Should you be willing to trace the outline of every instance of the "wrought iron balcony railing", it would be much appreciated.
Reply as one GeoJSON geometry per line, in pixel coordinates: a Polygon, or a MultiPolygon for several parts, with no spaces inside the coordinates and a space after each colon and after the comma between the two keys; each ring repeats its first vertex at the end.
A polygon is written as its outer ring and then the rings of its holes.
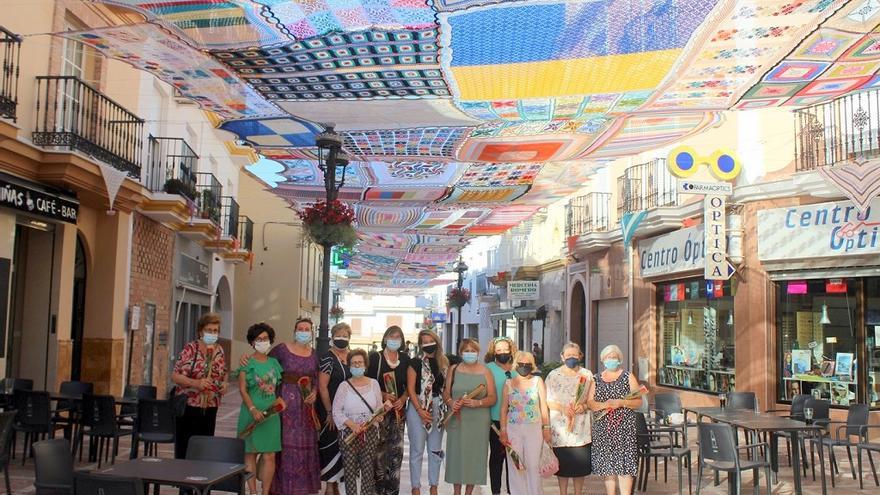
{"type": "Polygon", "coordinates": [[[649,162],[632,166],[626,169],[623,176],[618,177],[617,181],[618,193],[618,217],[629,211],[637,211],[659,207],[678,205],[677,185],[675,177],[666,169],[665,159],[659,158],[649,162]]]}
{"type": "Polygon", "coordinates": [[[814,170],[819,167],[838,164],[857,157],[876,157],[880,152],[880,90],[851,93],[826,103],[800,109],[795,112],[795,165],[797,171],[805,171],[814,170]]]}
{"type": "Polygon", "coordinates": [[[77,78],[70,76],[38,76],[36,96],[36,123],[33,138],[34,143],[41,146],[59,146],[81,151],[118,169],[127,172],[133,179],[140,180],[142,157],[144,121],[108,97],[77,78]]]}
{"type": "Polygon", "coordinates": [[[594,192],[574,198],[566,205],[566,237],[583,235],[595,232],[607,231],[610,224],[610,211],[611,193],[594,192]]]}
{"type": "Polygon", "coordinates": [[[17,115],[18,93],[20,70],[20,49],[22,41],[21,37],[0,26],[0,48],[2,51],[0,62],[2,62],[2,73],[0,73],[0,117],[8,118],[16,122],[17,115]]]}
{"type": "Polygon", "coordinates": [[[187,198],[192,201],[196,201],[196,171],[199,157],[183,139],[173,138],[155,137],[151,135],[148,140],[148,161],[145,176],[145,186],[152,192],[165,192],[171,194],[178,194],[187,198]]]}
{"type": "Polygon", "coordinates": [[[239,206],[236,200],[230,196],[221,196],[221,220],[222,234],[230,237],[237,238],[239,231],[239,206]]]}
{"type": "Polygon", "coordinates": [[[196,181],[196,188],[198,212],[201,218],[210,220],[219,226],[221,225],[221,207],[222,187],[220,183],[214,175],[210,173],[195,173],[196,181]]]}
{"type": "Polygon", "coordinates": [[[238,225],[239,232],[237,237],[239,241],[240,248],[247,251],[253,251],[253,235],[254,223],[248,216],[239,216],[238,225]]]}

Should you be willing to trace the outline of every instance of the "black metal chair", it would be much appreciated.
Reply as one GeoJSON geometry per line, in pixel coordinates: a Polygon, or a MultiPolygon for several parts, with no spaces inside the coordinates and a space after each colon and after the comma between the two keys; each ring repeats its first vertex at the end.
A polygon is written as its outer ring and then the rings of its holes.
{"type": "MultiPolygon", "coordinates": [[[[807,401],[812,398],[810,394],[797,394],[792,399],[790,409],[777,409],[765,411],[768,413],[788,413],[785,415],[790,419],[798,421],[805,421],[804,415],[803,411],[807,401]]],[[[792,453],[791,436],[790,432],[785,431],[781,432],[774,432],[772,435],[786,439],[786,443],[789,465],[791,465],[792,453]]],[[[803,443],[799,446],[801,449],[801,456],[804,474],[806,476],[808,464],[805,447],[803,443]]]]}
{"type": "MultiPolygon", "coordinates": [[[[79,418],[81,405],[81,401],[59,400],[56,405],[53,417],[53,421],[58,429],[64,430],[64,437],[68,439],[75,439],[78,434],[79,418]]],[[[79,381],[66,381],[61,383],[58,394],[80,398],[86,394],[91,394],[94,387],[92,383],[79,381]]]]}
{"type": "Polygon", "coordinates": [[[698,428],[699,456],[696,495],[700,494],[704,466],[716,472],[727,472],[729,481],[734,479],[735,485],[735,494],[740,495],[743,471],[754,471],[754,477],[753,484],[757,493],[759,484],[759,470],[764,469],[766,478],[767,494],[771,495],[770,463],[768,453],[769,447],[767,443],[760,443],[741,445],[737,445],[734,430],[730,425],[713,423],[699,423],[698,428]],[[739,451],[748,448],[753,454],[751,460],[741,459],[739,451]],[[763,451],[763,456],[759,456],[759,451],[763,451]]]}
{"type": "Polygon", "coordinates": [[[880,453],[880,442],[870,442],[868,436],[871,429],[880,429],[880,425],[862,425],[857,448],[859,483],[860,490],[864,489],[863,486],[863,474],[862,451],[867,452],[876,486],[880,487],[880,482],[878,479],[876,468],[872,456],[872,452],[876,452],[880,453]]]}
{"type": "Polygon", "coordinates": [[[0,390],[3,394],[0,398],[0,407],[5,409],[14,407],[14,404],[12,394],[18,390],[33,390],[33,380],[29,379],[11,378],[5,378],[0,381],[0,390]],[[6,391],[9,391],[9,395],[7,395],[6,391]]]}
{"type": "Polygon", "coordinates": [[[9,472],[9,465],[11,458],[11,452],[13,428],[16,414],[17,413],[13,410],[0,413],[0,464],[2,464],[4,472],[4,479],[7,493],[12,494],[10,483],[9,472]]]}
{"type": "Polygon", "coordinates": [[[77,472],[74,477],[74,495],[144,495],[145,493],[143,481],[137,478],[112,477],[103,475],[81,472],[77,472]]]}
{"type": "MultiPolygon", "coordinates": [[[[812,409],[812,419],[809,420],[812,424],[825,427],[830,423],[830,402],[827,400],[815,399],[811,397],[807,399],[804,405],[804,409],[812,409]]],[[[815,473],[815,443],[810,440],[810,462],[813,482],[816,480],[815,473]]],[[[806,444],[812,437],[805,437],[800,440],[806,444]]],[[[818,432],[813,432],[812,435],[814,435],[818,432]]]]}
{"type": "Polygon", "coordinates": [[[144,455],[156,456],[158,452],[158,444],[174,444],[176,436],[176,421],[170,401],[165,400],[140,399],[137,406],[138,409],[134,434],[132,441],[130,459],[137,458],[138,443],[144,441],[144,455]]]}
{"type": "MultiPolygon", "coordinates": [[[[157,399],[157,389],[155,386],[143,385],[129,385],[125,387],[123,397],[129,399],[134,399],[138,401],[145,399],[157,399]]],[[[124,404],[120,406],[120,412],[118,416],[120,425],[125,426],[134,426],[135,421],[133,418],[137,417],[138,409],[137,404],[124,404]]]]}
{"type": "Polygon", "coordinates": [[[14,400],[16,408],[16,415],[14,427],[14,431],[24,433],[25,435],[22,456],[22,465],[24,465],[28,456],[28,448],[32,449],[34,442],[53,436],[54,430],[51,415],[49,392],[19,390],[14,393],[14,400]]]}
{"type": "Polygon", "coordinates": [[[34,485],[37,495],[69,495],[73,487],[74,465],[69,442],[65,439],[52,439],[36,443],[33,447],[35,460],[35,478],[34,485]]]}
{"type": "MultiPolygon", "coordinates": [[[[676,459],[678,470],[678,485],[679,495],[683,493],[682,485],[683,481],[682,463],[686,462],[688,474],[688,493],[691,494],[692,481],[691,450],[685,446],[679,446],[676,439],[686,426],[670,427],[655,425],[648,425],[645,416],[641,413],[636,413],[638,454],[639,454],[639,466],[638,487],[642,492],[646,491],[651,459],[664,458],[664,467],[672,459],[676,459]]],[[[656,462],[655,464],[655,476],[656,474],[656,462]]]]}
{"type": "Polygon", "coordinates": [[[729,393],[726,407],[730,409],[744,409],[752,411],[757,411],[758,405],[756,394],[753,392],[732,392],[729,393]]]}
{"type": "MultiPolygon", "coordinates": [[[[185,459],[241,464],[245,463],[245,443],[243,439],[224,437],[202,436],[192,436],[189,441],[185,459]]],[[[245,484],[252,474],[246,472],[238,480],[232,479],[222,482],[212,488],[213,490],[246,493],[245,484]]]]}
{"type": "Polygon", "coordinates": [[[811,447],[817,442],[822,442],[824,447],[828,448],[831,467],[832,488],[835,484],[834,474],[840,474],[839,466],[834,451],[834,447],[846,447],[853,479],[857,479],[852,453],[852,448],[857,446],[859,442],[851,440],[853,436],[861,436],[863,427],[868,425],[869,414],[870,408],[868,404],[854,404],[849,407],[846,421],[827,421],[826,425],[829,429],[828,435],[821,435],[810,439],[811,447]]]}
{"type": "Polygon", "coordinates": [[[79,430],[78,444],[80,459],[82,455],[83,436],[88,436],[90,440],[90,458],[95,449],[95,439],[98,439],[97,450],[97,460],[99,470],[105,456],[111,460],[111,464],[115,464],[115,458],[118,453],[119,437],[133,434],[131,429],[121,429],[117,422],[115,400],[112,396],[85,394],[82,400],[81,428],[79,430]],[[112,444],[112,454],[109,452],[112,444]]]}

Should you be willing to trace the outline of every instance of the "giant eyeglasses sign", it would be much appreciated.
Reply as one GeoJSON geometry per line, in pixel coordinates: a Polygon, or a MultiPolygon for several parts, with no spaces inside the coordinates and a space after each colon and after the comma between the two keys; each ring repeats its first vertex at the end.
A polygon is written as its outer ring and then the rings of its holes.
{"type": "Polygon", "coordinates": [[[5,175],[0,177],[0,205],[9,208],[54,220],[73,224],[77,223],[78,210],[79,204],[77,200],[59,195],[42,189],[39,185],[35,184],[31,187],[22,181],[14,180],[5,175]]]}

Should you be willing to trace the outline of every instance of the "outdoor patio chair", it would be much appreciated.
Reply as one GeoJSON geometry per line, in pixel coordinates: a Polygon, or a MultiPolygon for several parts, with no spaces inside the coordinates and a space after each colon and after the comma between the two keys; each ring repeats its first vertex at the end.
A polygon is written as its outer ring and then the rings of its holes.
{"type": "Polygon", "coordinates": [[[880,487],[880,482],[878,479],[876,468],[872,456],[872,452],[880,452],[880,442],[870,442],[868,437],[871,429],[880,429],[880,425],[862,425],[857,448],[859,483],[860,490],[864,489],[863,484],[863,474],[862,453],[863,449],[867,453],[876,486],[880,487]]]}
{"type": "Polygon", "coordinates": [[[34,485],[36,495],[69,495],[73,487],[74,464],[69,441],[59,438],[38,442],[33,445],[35,461],[35,476],[34,485]]]}
{"type": "MultiPolygon", "coordinates": [[[[64,437],[73,440],[78,434],[79,418],[81,403],[80,401],[58,400],[53,415],[53,422],[59,428],[64,430],[64,437]]],[[[79,381],[66,381],[61,383],[59,390],[60,395],[67,395],[77,397],[92,393],[94,388],[92,383],[79,381]]]]}
{"type": "Polygon", "coordinates": [[[753,392],[732,392],[728,394],[727,405],[725,406],[729,409],[744,409],[752,411],[757,411],[758,405],[756,394],[753,392]]]}
{"type": "Polygon", "coordinates": [[[77,472],[74,477],[74,495],[102,495],[106,494],[119,495],[144,495],[144,484],[141,479],[133,478],[127,478],[103,475],[81,472],[77,472]]]}
{"type": "MultiPolygon", "coordinates": [[[[245,441],[237,438],[206,436],[192,436],[189,441],[185,459],[242,464],[244,464],[245,452],[245,441]]],[[[245,482],[254,474],[246,473],[237,480],[233,479],[227,480],[214,486],[213,490],[245,493],[245,482]]]]}
{"type": "Polygon", "coordinates": [[[158,452],[158,444],[174,444],[176,436],[176,422],[170,401],[164,400],[141,399],[137,406],[138,410],[134,435],[132,441],[130,459],[137,458],[138,443],[144,441],[144,456],[156,456],[158,452]]]}
{"type": "MultiPolygon", "coordinates": [[[[682,464],[686,462],[688,473],[688,493],[691,493],[692,481],[691,450],[685,446],[676,445],[676,438],[683,430],[685,425],[670,427],[655,425],[648,425],[645,416],[638,412],[636,416],[637,426],[637,439],[639,459],[639,466],[637,487],[643,492],[647,490],[648,475],[650,471],[650,462],[653,457],[655,461],[660,458],[664,458],[664,471],[667,471],[665,467],[671,459],[676,459],[678,470],[678,494],[682,495],[683,491],[682,485],[683,481],[682,464]]],[[[656,475],[656,461],[655,463],[655,477],[656,475]]],[[[667,479],[664,474],[664,483],[667,479]]]]}
{"type": "Polygon", "coordinates": [[[25,434],[22,456],[22,465],[24,465],[29,454],[33,452],[33,444],[54,434],[54,428],[51,418],[50,397],[48,392],[20,390],[14,393],[14,399],[16,410],[16,415],[14,427],[14,431],[25,434]]]}
{"type": "Polygon", "coordinates": [[[852,448],[857,447],[858,441],[853,441],[851,437],[862,435],[862,426],[867,426],[870,407],[866,404],[852,404],[849,408],[846,421],[829,421],[825,424],[829,428],[828,435],[823,434],[810,439],[812,452],[815,442],[821,442],[829,451],[829,460],[832,469],[831,474],[832,487],[835,487],[835,474],[840,474],[839,467],[834,450],[835,447],[846,447],[853,479],[857,479],[854,462],[852,456],[852,448]]]}
{"type": "Polygon", "coordinates": [[[115,464],[115,458],[118,453],[119,438],[131,434],[133,430],[120,428],[116,416],[116,404],[113,396],[85,394],[82,401],[81,425],[79,429],[78,445],[81,459],[82,453],[83,436],[88,436],[90,440],[90,460],[96,451],[99,470],[105,457],[110,460],[111,464],[115,464]],[[99,440],[95,451],[95,439],[99,440]]]}
{"type": "Polygon", "coordinates": [[[12,439],[13,429],[16,412],[13,410],[0,413],[0,463],[3,466],[6,491],[9,495],[12,493],[10,485],[9,469],[9,464],[11,457],[10,449],[12,445],[12,439]]]}
{"type": "MultiPolygon", "coordinates": [[[[139,401],[143,399],[157,399],[157,389],[155,386],[143,385],[127,385],[124,390],[123,397],[129,399],[135,399],[139,401]]],[[[137,416],[138,412],[137,404],[124,404],[120,406],[120,412],[118,416],[120,425],[125,426],[134,426],[135,422],[134,418],[137,416]]]]}
{"type": "MultiPolygon", "coordinates": [[[[792,399],[790,409],[778,409],[765,411],[768,413],[787,413],[787,417],[793,420],[800,421],[805,421],[804,415],[803,411],[807,401],[812,398],[810,394],[797,394],[792,399]]],[[[790,431],[778,432],[771,434],[786,439],[786,443],[789,465],[791,465],[792,452],[791,437],[790,431]]],[[[808,466],[805,444],[800,444],[804,476],[806,476],[808,466]]]]}
{"type": "Polygon", "coordinates": [[[737,445],[734,430],[730,425],[718,423],[701,423],[697,425],[698,431],[699,455],[696,495],[700,494],[704,466],[716,472],[727,472],[729,480],[735,480],[735,494],[740,495],[743,471],[754,471],[754,491],[758,493],[759,481],[759,470],[764,469],[767,488],[767,495],[771,494],[770,464],[768,454],[769,447],[767,443],[760,443],[741,445],[737,445]],[[739,450],[747,449],[753,453],[751,460],[741,459],[739,450]]]}

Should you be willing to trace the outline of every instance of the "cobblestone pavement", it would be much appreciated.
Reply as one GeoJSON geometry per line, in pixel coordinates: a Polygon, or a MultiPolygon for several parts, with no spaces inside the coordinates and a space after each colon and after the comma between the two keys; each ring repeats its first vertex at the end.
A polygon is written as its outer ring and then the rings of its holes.
{"type": "MultiPolygon", "coordinates": [[[[836,495],[872,493],[880,493],[880,489],[875,486],[870,475],[868,464],[865,459],[866,488],[860,492],[857,481],[852,479],[845,451],[841,449],[838,456],[842,473],[836,477],[837,487],[832,489],[829,482],[829,493],[836,495]]],[[[10,468],[13,494],[30,494],[35,493],[33,486],[33,460],[28,460],[25,466],[21,466],[20,439],[16,459],[11,461],[10,468]]],[[[238,393],[231,393],[225,398],[218,417],[217,435],[232,436],[235,432],[240,401],[238,393]]],[[[676,465],[673,461],[669,467],[669,482],[663,483],[663,465],[661,460],[659,480],[655,482],[652,473],[646,494],[676,494],[678,489],[676,465]]],[[[782,495],[793,493],[792,469],[788,467],[784,452],[784,446],[781,446],[781,464],[779,483],[773,485],[773,493],[782,495]]],[[[720,486],[714,487],[708,473],[702,481],[702,492],[708,495],[727,493],[727,487],[723,477],[720,486]]],[[[600,479],[589,477],[583,495],[595,495],[604,494],[604,486],[600,479]]],[[[401,476],[401,494],[406,495],[410,493],[407,445],[401,476]]],[[[803,491],[805,495],[821,495],[821,486],[808,475],[804,480],[803,491]]],[[[543,485],[543,495],[555,495],[559,493],[555,478],[545,479],[543,485]]],[[[117,461],[122,463],[127,457],[129,443],[128,439],[123,439],[120,448],[120,455],[117,461]]],[[[743,493],[749,493],[752,483],[751,474],[744,474],[743,493]]],[[[160,446],[160,457],[173,457],[173,448],[170,446],[160,446]]],[[[448,495],[453,493],[452,486],[442,483],[439,489],[439,495],[448,495]]],[[[487,487],[477,487],[473,493],[481,495],[489,495],[490,491],[487,487]]],[[[77,463],[77,469],[93,469],[97,465],[90,463],[77,463]]],[[[161,491],[163,495],[177,494],[177,490],[166,488],[161,491]]],[[[422,479],[423,495],[428,495],[427,479],[422,479]]],[[[761,482],[761,494],[766,493],[763,476],[761,482]]],[[[423,476],[427,477],[427,465],[423,469],[423,476]]],[[[694,461],[696,461],[696,449],[693,445],[694,461]]],[[[0,493],[5,493],[5,489],[0,487],[0,493]]],[[[694,477],[696,477],[696,467],[694,467],[694,477]]],[[[686,485],[683,492],[687,493],[686,485]]],[[[573,493],[570,486],[569,494],[573,493]]]]}

